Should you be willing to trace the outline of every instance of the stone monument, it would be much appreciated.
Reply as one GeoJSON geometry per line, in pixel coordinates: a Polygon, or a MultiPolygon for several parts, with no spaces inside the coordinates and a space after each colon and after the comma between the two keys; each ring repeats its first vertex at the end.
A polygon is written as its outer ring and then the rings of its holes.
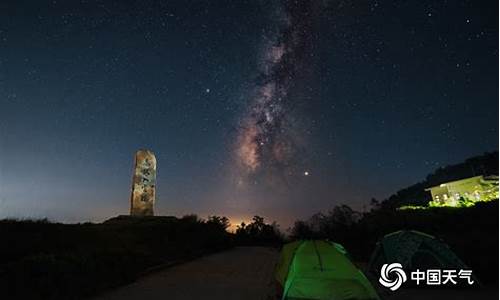
{"type": "Polygon", "coordinates": [[[135,155],[134,168],[130,201],[131,206],[130,211],[130,216],[153,216],[154,214],[155,191],[156,173],[156,159],[154,153],[148,150],[138,150],[135,155]]]}

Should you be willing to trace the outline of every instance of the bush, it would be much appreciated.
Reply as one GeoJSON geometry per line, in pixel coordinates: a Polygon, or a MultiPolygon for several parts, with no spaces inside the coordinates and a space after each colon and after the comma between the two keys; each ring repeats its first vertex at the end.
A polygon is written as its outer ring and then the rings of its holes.
{"type": "Polygon", "coordinates": [[[270,224],[265,223],[264,218],[259,216],[254,216],[251,223],[247,225],[248,224],[243,223],[239,225],[236,231],[235,238],[237,244],[247,246],[251,245],[254,246],[267,246],[280,247],[282,244],[284,239],[283,235],[279,230],[278,225],[274,222],[270,224]]]}

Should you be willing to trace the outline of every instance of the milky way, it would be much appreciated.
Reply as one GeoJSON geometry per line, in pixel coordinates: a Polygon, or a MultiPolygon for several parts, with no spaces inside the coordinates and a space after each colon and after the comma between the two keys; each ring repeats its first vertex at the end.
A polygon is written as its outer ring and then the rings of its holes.
{"type": "Polygon", "coordinates": [[[278,5],[275,21],[277,25],[277,30],[267,36],[268,41],[264,48],[264,52],[261,59],[261,72],[256,81],[254,92],[245,115],[241,119],[236,146],[237,158],[243,174],[250,175],[265,172],[269,174],[291,175],[302,149],[300,133],[293,129],[297,124],[291,114],[297,101],[301,101],[294,93],[299,86],[299,78],[308,71],[314,37],[313,20],[317,10],[316,1],[286,1],[278,5]]]}

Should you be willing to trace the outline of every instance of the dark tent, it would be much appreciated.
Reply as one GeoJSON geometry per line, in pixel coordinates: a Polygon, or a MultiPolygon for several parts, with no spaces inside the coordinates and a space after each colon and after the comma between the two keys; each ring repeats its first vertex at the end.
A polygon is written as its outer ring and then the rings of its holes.
{"type": "Polygon", "coordinates": [[[452,269],[459,270],[468,268],[456,254],[450,249],[446,243],[430,235],[421,232],[410,230],[404,230],[391,233],[386,235],[378,242],[370,260],[369,267],[370,272],[378,275],[383,264],[396,262],[401,264],[405,270],[414,270],[418,269],[422,270],[431,269],[452,269]]]}

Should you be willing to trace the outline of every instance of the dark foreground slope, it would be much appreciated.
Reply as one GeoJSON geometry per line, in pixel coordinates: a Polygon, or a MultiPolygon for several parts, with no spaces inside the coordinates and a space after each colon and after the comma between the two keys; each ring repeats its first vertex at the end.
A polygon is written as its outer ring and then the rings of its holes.
{"type": "Polygon", "coordinates": [[[183,260],[230,247],[232,244],[230,235],[226,232],[224,226],[214,223],[201,221],[195,218],[154,217],[142,218],[118,217],[101,224],[68,224],[50,223],[46,221],[24,221],[6,220],[0,221],[0,288],[5,299],[76,299],[95,294],[106,289],[132,281],[150,268],[161,264],[183,260]]]}

